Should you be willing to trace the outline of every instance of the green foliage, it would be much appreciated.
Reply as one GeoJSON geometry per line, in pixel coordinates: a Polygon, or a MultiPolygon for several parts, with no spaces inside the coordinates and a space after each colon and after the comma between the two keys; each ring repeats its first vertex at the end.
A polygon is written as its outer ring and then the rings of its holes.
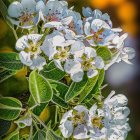
{"type": "Polygon", "coordinates": [[[85,76],[83,80],[77,83],[76,82],[72,82],[70,86],[68,91],[67,92],[65,96],[65,100],[68,101],[72,100],[72,99],[80,94],[84,89],[88,80],[89,79],[85,76]]]}
{"type": "Polygon", "coordinates": [[[35,71],[32,71],[29,77],[29,86],[30,92],[35,102],[35,103],[39,104],[41,103],[45,103],[51,100],[53,95],[53,92],[51,87],[48,81],[46,80],[48,79],[46,79],[35,71]]]}
{"type": "Polygon", "coordinates": [[[8,136],[3,139],[4,140],[19,140],[19,133],[18,129],[16,130],[8,135],[8,136]]]}
{"type": "Polygon", "coordinates": [[[18,99],[10,97],[4,97],[0,98],[0,119],[7,120],[12,120],[16,119],[19,115],[22,109],[22,105],[20,101],[18,99]]]}
{"type": "Polygon", "coordinates": [[[107,62],[110,60],[111,60],[112,56],[112,55],[111,51],[106,47],[108,46],[102,46],[98,47],[96,51],[98,56],[101,56],[104,61],[107,62]]]}
{"type": "Polygon", "coordinates": [[[13,52],[9,52],[11,53],[0,53],[0,68],[3,68],[11,70],[18,70],[22,69],[23,65],[19,59],[18,56],[18,54],[13,52]]]}
{"type": "Polygon", "coordinates": [[[46,135],[46,139],[49,140],[64,140],[64,139],[60,137],[51,130],[50,130],[48,131],[47,131],[46,135]]]}
{"type": "Polygon", "coordinates": [[[91,91],[94,87],[98,79],[98,75],[92,78],[89,78],[87,81],[86,85],[83,90],[80,94],[79,104],[81,102],[82,102],[91,91]]]}
{"type": "Polygon", "coordinates": [[[54,91],[55,94],[60,97],[64,100],[65,100],[65,96],[69,88],[68,86],[60,82],[54,80],[48,79],[49,82],[51,86],[54,91]]]}
{"type": "Polygon", "coordinates": [[[68,104],[60,97],[54,94],[52,100],[54,103],[63,108],[67,108],[66,109],[68,108],[68,104]]]}
{"type": "Polygon", "coordinates": [[[40,70],[40,74],[44,76],[45,78],[50,79],[56,80],[60,80],[64,77],[65,73],[66,72],[62,71],[55,66],[54,62],[50,62],[48,65],[47,64],[41,72],[40,70]]]}
{"type": "Polygon", "coordinates": [[[35,134],[33,138],[33,140],[46,140],[46,133],[42,130],[38,130],[35,134]]]}
{"type": "Polygon", "coordinates": [[[9,78],[15,74],[15,71],[7,70],[4,70],[0,71],[0,83],[4,81],[9,78]]]}
{"type": "Polygon", "coordinates": [[[10,121],[2,120],[0,118],[0,136],[1,136],[5,134],[6,134],[6,133],[9,129],[11,125],[11,122],[10,121]]]}
{"type": "Polygon", "coordinates": [[[89,102],[93,97],[98,96],[99,91],[104,80],[104,70],[100,70],[99,74],[98,79],[95,85],[89,93],[89,94],[86,95],[83,101],[84,102],[89,102]]]}

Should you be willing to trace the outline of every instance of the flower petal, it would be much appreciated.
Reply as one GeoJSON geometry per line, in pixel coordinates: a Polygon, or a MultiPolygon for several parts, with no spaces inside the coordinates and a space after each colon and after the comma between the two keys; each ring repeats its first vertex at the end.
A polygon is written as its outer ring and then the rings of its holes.
{"type": "Polygon", "coordinates": [[[104,67],[104,62],[102,58],[98,56],[97,56],[94,61],[95,61],[95,64],[98,69],[103,69],[104,67]]]}
{"type": "Polygon", "coordinates": [[[73,44],[72,44],[70,52],[71,52],[72,55],[73,53],[74,57],[81,57],[84,52],[85,45],[80,41],[77,41],[73,44]]]}
{"type": "Polygon", "coordinates": [[[96,57],[96,50],[90,47],[85,47],[85,54],[86,54],[88,58],[95,57],[96,57]]]}
{"type": "Polygon", "coordinates": [[[96,76],[98,73],[98,71],[93,69],[89,69],[89,71],[87,73],[88,78],[92,78],[96,76]]]}
{"type": "Polygon", "coordinates": [[[30,53],[27,53],[23,51],[22,50],[19,54],[19,57],[22,63],[28,66],[30,66],[32,63],[32,61],[30,57],[30,53]]]}
{"type": "Polygon", "coordinates": [[[30,67],[32,70],[35,69],[42,70],[44,65],[46,64],[46,62],[45,58],[41,57],[42,56],[38,56],[34,58],[33,57],[32,64],[30,67]]]}
{"type": "Polygon", "coordinates": [[[10,5],[8,8],[8,14],[10,17],[17,18],[20,16],[21,16],[23,9],[23,7],[21,3],[17,1],[16,1],[11,4],[10,5]]]}
{"type": "Polygon", "coordinates": [[[88,134],[88,130],[86,126],[83,124],[79,125],[75,128],[73,135],[74,138],[77,139],[84,139],[89,138],[88,134]]]}
{"type": "Polygon", "coordinates": [[[34,12],[35,10],[36,3],[35,0],[21,0],[21,3],[25,11],[26,10],[29,12],[34,12]]]}

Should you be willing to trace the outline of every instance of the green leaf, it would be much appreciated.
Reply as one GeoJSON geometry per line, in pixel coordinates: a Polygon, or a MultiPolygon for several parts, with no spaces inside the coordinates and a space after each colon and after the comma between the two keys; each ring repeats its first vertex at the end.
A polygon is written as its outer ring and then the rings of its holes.
{"type": "Polygon", "coordinates": [[[0,67],[3,68],[11,70],[18,70],[22,69],[23,65],[19,59],[18,58],[18,54],[13,52],[9,52],[11,53],[0,53],[0,67]]]}
{"type": "Polygon", "coordinates": [[[64,140],[64,138],[62,138],[56,134],[54,134],[56,133],[51,130],[49,130],[46,134],[46,139],[49,140],[64,140]]]}
{"type": "Polygon", "coordinates": [[[102,57],[102,59],[106,62],[110,60],[111,60],[112,56],[112,54],[110,50],[105,46],[101,46],[99,47],[98,47],[96,51],[98,56],[102,57]]]}
{"type": "Polygon", "coordinates": [[[2,120],[0,118],[0,136],[4,135],[9,129],[11,125],[11,122],[10,121],[2,120]]]}
{"type": "Polygon", "coordinates": [[[52,99],[52,103],[53,102],[61,107],[68,109],[66,108],[68,108],[68,104],[60,97],[54,94],[52,99]]]}
{"type": "Polygon", "coordinates": [[[97,81],[94,87],[91,91],[82,102],[88,102],[95,96],[98,91],[100,87],[99,86],[97,81]]]}
{"type": "Polygon", "coordinates": [[[41,103],[41,104],[37,106],[33,109],[33,113],[39,116],[40,114],[44,109],[45,108],[47,107],[48,103],[41,103]]]}
{"type": "Polygon", "coordinates": [[[28,101],[28,105],[30,109],[32,108],[34,114],[38,116],[40,115],[40,114],[44,109],[45,108],[47,107],[48,103],[47,101],[47,103],[43,103],[37,104],[36,103],[33,98],[31,94],[28,101]]]}
{"type": "Polygon", "coordinates": [[[53,93],[52,89],[48,81],[46,80],[48,79],[46,79],[35,71],[32,71],[29,77],[29,88],[32,96],[34,100],[37,104],[44,103],[48,102],[52,99],[53,93]]]}
{"type": "Polygon", "coordinates": [[[4,97],[0,98],[0,119],[7,120],[12,120],[16,119],[19,115],[22,109],[22,105],[20,101],[18,99],[10,97],[4,97]]]}
{"type": "Polygon", "coordinates": [[[87,97],[85,96],[89,96],[88,95],[94,87],[98,79],[98,75],[92,78],[88,78],[86,85],[83,90],[80,94],[79,103],[80,103],[87,97]]]}
{"type": "Polygon", "coordinates": [[[33,138],[33,140],[46,140],[46,133],[42,130],[38,130],[35,134],[33,138]]]}
{"type": "Polygon", "coordinates": [[[104,79],[104,69],[103,69],[99,71],[99,75],[97,80],[91,91],[90,90],[89,94],[86,94],[88,95],[84,98],[82,99],[85,99],[81,101],[84,102],[88,102],[95,96],[98,91],[99,91],[104,79]]]}
{"type": "Polygon", "coordinates": [[[1,14],[6,22],[13,32],[14,35],[17,41],[18,37],[15,30],[14,31],[14,26],[11,22],[8,16],[7,8],[3,1],[4,0],[0,0],[0,10],[1,14]]]}
{"type": "Polygon", "coordinates": [[[70,86],[68,91],[67,92],[65,96],[65,100],[68,101],[69,101],[80,94],[84,89],[88,80],[89,79],[85,76],[82,81],[78,82],[79,83],[73,82],[72,82],[70,86]]]}
{"type": "Polygon", "coordinates": [[[98,79],[98,83],[99,87],[101,86],[104,80],[105,72],[103,68],[102,70],[100,70],[98,79]]]}
{"type": "Polygon", "coordinates": [[[17,128],[15,131],[11,133],[6,137],[2,140],[19,140],[19,130],[17,128]]]}
{"type": "Polygon", "coordinates": [[[12,76],[16,73],[15,71],[7,70],[4,70],[0,71],[0,83],[1,83],[12,76]]]}
{"type": "Polygon", "coordinates": [[[54,62],[50,62],[48,65],[47,64],[41,72],[40,70],[40,74],[44,76],[45,78],[50,79],[56,80],[60,80],[64,77],[65,73],[66,72],[62,71],[55,66],[54,62]]]}
{"type": "Polygon", "coordinates": [[[48,81],[50,84],[56,95],[60,97],[64,100],[65,100],[65,96],[69,88],[68,86],[60,82],[54,80],[48,79],[48,81]]]}

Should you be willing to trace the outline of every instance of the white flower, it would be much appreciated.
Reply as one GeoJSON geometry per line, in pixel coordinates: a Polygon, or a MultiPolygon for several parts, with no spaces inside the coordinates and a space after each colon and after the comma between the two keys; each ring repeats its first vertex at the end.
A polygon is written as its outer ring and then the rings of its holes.
{"type": "Polygon", "coordinates": [[[103,14],[102,13],[100,10],[96,9],[93,11],[92,10],[92,9],[88,7],[86,8],[83,7],[83,13],[84,17],[88,18],[86,20],[86,21],[90,21],[94,19],[100,19],[104,21],[111,27],[112,27],[112,20],[111,22],[110,17],[107,13],[103,14]]]}
{"type": "Polygon", "coordinates": [[[56,27],[54,28],[60,29],[64,26],[69,24],[72,20],[72,17],[71,16],[67,16],[66,14],[68,9],[68,3],[66,1],[50,0],[49,0],[46,5],[42,2],[42,1],[38,3],[37,8],[38,11],[40,11],[41,17],[41,18],[45,23],[44,27],[47,28],[51,28],[56,27]]]}
{"type": "Polygon", "coordinates": [[[87,76],[90,78],[91,78],[97,75],[98,74],[98,70],[96,69],[103,69],[104,67],[104,63],[101,57],[97,56],[96,51],[96,50],[90,47],[85,47],[85,51],[81,58],[78,59],[80,62],[82,66],[83,70],[87,72],[87,76]]]}
{"type": "Polygon", "coordinates": [[[83,33],[83,22],[81,18],[81,15],[77,12],[74,11],[70,9],[69,11],[68,9],[67,16],[69,16],[73,18],[73,19],[68,26],[68,29],[72,30],[74,32],[79,35],[82,35],[83,33]]]}
{"type": "Polygon", "coordinates": [[[39,70],[43,69],[43,67],[46,63],[46,62],[45,58],[41,57],[40,55],[41,53],[40,42],[39,42],[42,37],[42,35],[36,34],[28,34],[30,35],[25,35],[20,38],[16,43],[16,48],[19,52],[20,50],[19,56],[22,63],[28,66],[32,69],[39,69],[39,70]]]}
{"type": "Polygon", "coordinates": [[[53,60],[55,64],[59,69],[64,70],[72,76],[70,77],[74,80],[72,81],[78,82],[82,80],[83,75],[83,71],[82,71],[80,62],[77,61],[77,58],[81,57],[83,55],[85,46],[84,45],[82,42],[73,40],[69,40],[65,39],[65,36],[61,33],[57,31],[54,31],[53,33],[47,36],[42,46],[42,49],[47,56],[48,56],[50,60],[53,60]],[[78,69],[76,68],[78,65],[78,69]],[[63,67],[64,64],[64,69],[63,67]]]}
{"type": "Polygon", "coordinates": [[[88,112],[87,108],[81,105],[77,105],[77,106],[73,108],[75,109],[69,111],[64,114],[60,123],[60,129],[62,133],[62,135],[66,138],[68,138],[73,135],[74,138],[77,139],[85,139],[89,137],[88,134],[88,129],[86,124],[88,120],[88,112]]]}
{"type": "Polygon", "coordinates": [[[112,64],[113,64],[117,62],[120,62],[122,60],[127,63],[130,64],[132,64],[129,60],[134,58],[135,56],[135,50],[133,48],[127,47],[124,46],[124,42],[128,35],[126,33],[124,34],[123,35],[119,37],[120,36],[117,36],[113,39],[112,44],[107,47],[111,49],[113,48],[117,51],[116,52],[112,59],[110,63],[105,66],[106,71],[112,64]]]}
{"type": "Polygon", "coordinates": [[[21,2],[16,1],[11,4],[10,5],[8,9],[8,14],[10,18],[9,18],[12,23],[20,27],[25,28],[30,28],[35,25],[40,21],[38,21],[39,19],[38,14],[36,10],[36,6],[37,2],[36,4],[35,0],[21,0],[21,2]]]}
{"type": "Polygon", "coordinates": [[[92,22],[88,22],[87,20],[84,26],[84,31],[87,37],[86,38],[86,39],[89,43],[90,45],[95,46],[108,46],[116,35],[116,31],[115,33],[106,22],[100,19],[96,19],[92,20],[92,22]]]}
{"type": "Polygon", "coordinates": [[[91,139],[89,140],[98,140],[105,139],[106,137],[105,132],[106,128],[105,128],[103,120],[104,118],[104,111],[102,109],[98,109],[97,105],[95,104],[94,104],[89,111],[89,121],[88,123],[90,134],[91,139]]]}
{"type": "Polygon", "coordinates": [[[93,105],[89,111],[89,120],[88,124],[90,133],[91,140],[97,139],[98,140],[105,139],[112,140],[125,140],[128,132],[130,129],[128,122],[127,124],[128,119],[129,118],[127,118],[130,112],[128,107],[126,107],[128,101],[126,97],[124,95],[120,94],[113,96],[115,93],[116,92],[112,91],[109,96],[105,99],[101,108],[98,108],[96,104],[93,105]]]}

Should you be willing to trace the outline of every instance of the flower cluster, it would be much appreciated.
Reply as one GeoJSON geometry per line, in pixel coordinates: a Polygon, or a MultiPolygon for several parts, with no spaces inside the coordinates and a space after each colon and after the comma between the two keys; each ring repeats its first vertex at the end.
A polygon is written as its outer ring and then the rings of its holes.
{"type": "Polygon", "coordinates": [[[133,59],[135,52],[132,48],[124,47],[124,41],[127,36],[127,34],[120,35],[122,30],[121,28],[112,28],[112,23],[108,14],[102,14],[102,12],[98,10],[93,11],[89,8],[83,8],[83,16],[73,10],[73,7],[68,9],[68,4],[66,1],[50,0],[47,3],[42,0],[37,1],[33,0],[21,0],[21,2],[16,1],[11,4],[8,9],[9,18],[11,22],[21,28],[29,30],[30,33],[21,37],[16,44],[16,48],[20,53],[20,59],[24,65],[31,67],[29,69],[36,69],[41,70],[48,60],[50,61],[54,61],[56,67],[70,75],[71,79],[76,82],[81,81],[85,72],[90,79],[98,74],[98,70],[103,69],[107,70],[111,65],[122,60],[130,64],[129,59],[133,59]],[[110,53],[105,57],[111,56],[107,60],[102,57],[101,53],[105,51],[100,48],[103,47],[110,53]],[[32,28],[37,28],[34,32],[30,32],[32,28]],[[40,32],[38,28],[41,28],[40,32]]]}
{"type": "Polygon", "coordinates": [[[89,138],[91,140],[99,140],[103,139],[112,140],[125,140],[128,132],[130,129],[128,122],[127,124],[128,119],[129,118],[127,118],[130,112],[128,107],[126,107],[128,101],[126,97],[124,95],[120,94],[113,96],[115,93],[113,90],[108,97],[104,100],[102,107],[98,107],[95,103],[89,110],[84,106],[82,105],[78,105],[71,110],[65,113],[60,123],[60,128],[63,135],[66,138],[72,137],[76,139],[85,139],[89,138]]]}

